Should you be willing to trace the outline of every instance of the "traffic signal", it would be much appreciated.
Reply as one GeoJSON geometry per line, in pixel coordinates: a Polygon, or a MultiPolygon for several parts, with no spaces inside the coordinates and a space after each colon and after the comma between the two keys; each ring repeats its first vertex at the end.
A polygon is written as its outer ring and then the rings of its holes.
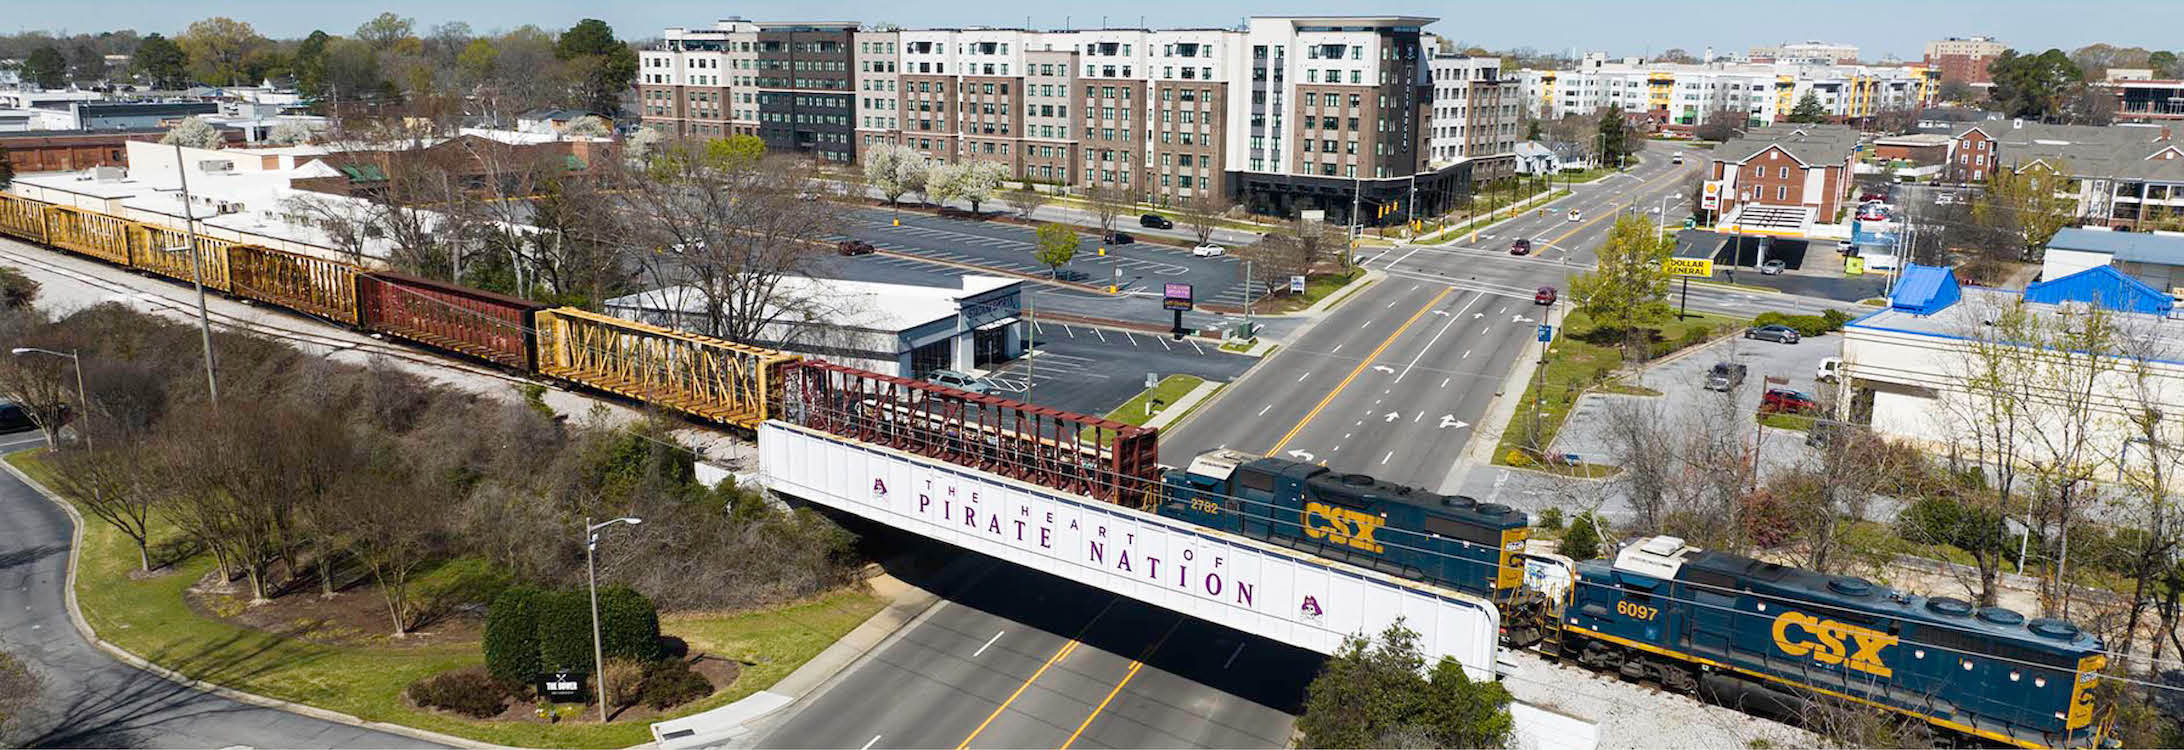
{"type": "Polygon", "coordinates": [[[1096,251],[1097,257],[1104,257],[1108,254],[1104,247],[1099,247],[1096,251]]]}

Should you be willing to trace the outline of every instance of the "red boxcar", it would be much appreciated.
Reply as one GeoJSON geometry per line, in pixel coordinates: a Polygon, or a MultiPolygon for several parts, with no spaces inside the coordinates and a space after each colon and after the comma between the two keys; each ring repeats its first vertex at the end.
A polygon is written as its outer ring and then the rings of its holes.
{"type": "Polygon", "coordinates": [[[484,359],[527,372],[535,372],[535,313],[548,305],[453,284],[389,272],[371,272],[358,276],[360,327],[484,359]]]}
{"type": "Polygon", "coordinates": [[[780,401],[772,416],[787,422],[1133,507],[1149,507],[1158,500],[1157,430],[1029,404],[995,396],[975,394],[922,381],[877,374],[825,362],[806,360],[784,365],[780,401]]]}

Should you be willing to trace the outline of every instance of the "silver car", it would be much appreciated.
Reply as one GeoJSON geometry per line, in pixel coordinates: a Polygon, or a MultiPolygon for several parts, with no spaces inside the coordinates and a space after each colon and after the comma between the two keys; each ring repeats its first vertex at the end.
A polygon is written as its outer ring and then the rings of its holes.
{"type": "Polygon", "coordinates": [[[991,393],[992,387],[989,383],[961,372],[949,369],[937,369],[925,378],[930,382],[959,390],[982,395],[991,393]]]}
{"type": "Polygon", "coordinates": [[[1763,340],[1786,344],[1797,344],[1802,337],[1797,330],[1788,326],[1776,324],[1751,328],[1746,331],[1745,338],[1750,339],[1763,340]]]}

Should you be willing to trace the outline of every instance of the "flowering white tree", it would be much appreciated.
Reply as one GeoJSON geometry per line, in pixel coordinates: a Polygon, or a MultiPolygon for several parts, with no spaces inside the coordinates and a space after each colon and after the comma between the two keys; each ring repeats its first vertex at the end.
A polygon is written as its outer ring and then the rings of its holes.
{"type": "Polygon", "coordinates": [[[906,146],[895,144],[884,144],[868,151],[863,157],[863,177],[868,185],[881,191],[893,205],[906,193],[925,191],[932,168],[923,155],[906,146]]]}
{"type": "Polygon", "coordinates": [[[658,129],[651,127],[640,127],[625,140],[624,151],[627,157],[634,163],[641,164],[646,163],[665,137],[658,129]]]}
{"type": "Polygon", "coordinates": [[[268,136],[268,142],[278,145],[294,145],[309,142],[314,136],[314,130],[308,125],[302,122],[289,120],[284,120],[274,125],[270,130],[268,136]]]}
{"type": "Polygon", "coordinates": [[[179,144],[185,147],[209,149],[219,149],[225,145],[225,139],[216,127],[198,116],[193,115],[184,119],[171,128],[161,140],[161,144],[179,144]]]}
{"type": "Polygon", "coordinates": [[[969,202],[974,213],[978,212],[982,202],[992,199],[999,191],[1003,181],[1010,177],[1007,165],[997,161],[974,160],[964,164],[956,177],[959,182],[957,189],[958,197],[969,202]]]}

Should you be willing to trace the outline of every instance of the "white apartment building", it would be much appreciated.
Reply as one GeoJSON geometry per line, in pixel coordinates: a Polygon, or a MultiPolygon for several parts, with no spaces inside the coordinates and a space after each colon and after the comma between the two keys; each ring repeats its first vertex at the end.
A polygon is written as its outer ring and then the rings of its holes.
{"type": "Polygon", "coordinates": [[[1856,64],[1859,60],[1860,49],[1854,45],[1814,41],[1806,41],[1767,46],[1756,46],[1749,49],[1748,58],[1751,62],[1830,65],[1835,64],[1856,64]]]}
{"type": "Polygon", "coordinates": [[[1911,109],[1931,104],[1938,88],[1938,71],[1921,65],[1887,66],[1717,62],[1710,64],[1646,63],[1633,58],[1615,61],[1593,53],[1572,70],[1520,70],[1526,110],[1531,116],[1548,119],[1593,112],[1603,108],[1657,113],[1670,125],[1697,125],[1711,112],[1743,109],[1754,125],[1771,124],[1786,116],[1807,93],[1814,95],[1833,118],[1858,119],[1891,109],[1911,109]]]}
{"type": "Polygon", "coordinates": [[[1429,62],[1428,70],[1432,93],[1426,153],[1429,165],[1445,165],[1464,159],[1513,153],[1520,135],[1518,127],[1522,87],[1514,77],[1503,77],[1500,58],[1457,55],[1435,55],[1429,62]]]}

